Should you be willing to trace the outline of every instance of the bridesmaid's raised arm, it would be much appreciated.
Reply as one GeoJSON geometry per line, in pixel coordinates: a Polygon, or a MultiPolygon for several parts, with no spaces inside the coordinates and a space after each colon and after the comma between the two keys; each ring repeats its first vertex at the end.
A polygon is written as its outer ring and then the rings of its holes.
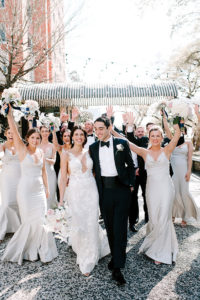
{"type": "Polygon", "coordinates": [[[195,113],[198,119],[199,124],[200,122],[200,116],[199,109],[199,105],[195,104],[195,108],[193,109],[195,109],[195,113]]]}
{"type": "Polygon", "coordinates": [[[166,153],[169,157],[177,145],[179,139],[181,134],[180,128],[178,124],[176,124],[174,125],[175,133],[172,139],[169,144],[165,147],[164,148],[165,153],[166,153]]]}
{"type": "Polygon", "coordinates": [[[46,158],[46,160],[50,165],[54,165],[56,161],[56,151],[55,146],[51,144],[52,146],[52,154],[51,158],[46,158]]]}
{"type": "Polygon", "coordinates": [[[163,112],[163,123],[165,132],[169,140],[170,139],[171,141],[172,137],[172,134],[169,128],[165,112],[163,112]]]}
{"type": "Polygon", "coordinates": [[[12,111],[12,109],[10,105],[9,106],[9,111],[7,117],[9,126],[13,134],[14,144],[17,150],[18,153],[19,151],[19,159],[22,161],[27,151],[26,148],[25,144],[24,144],[22,139],[20,135],[15,122],[13,118],[12,111]]]}
{"type": "Polygon", "coordinates": [[[55,148],[57,152],[58,150],[59,155],[60,153],[61,155],[62,147],[58,142],[57,135],[56,137],[56,132],[54,129],[52,133],[53,137],[53,141],[52,139],[53,143],[53,144],[55,148]]]}
{"type": "Polygon", "coordinates": [[[188,181],[190,180],[191,173],[192,167],[192,158],[193,150],[193,146],[191,142],[186,142],[186,143],[188,147],[188,152],[187,165],[188,169],[187,167],[187,173],[185,175],[185,180],[188,181]]]}
{"type": "Polygon", "coordinates": [[[135,144],[131,142],[126,138],[122,135],[117,132],[113,129],[112,128],[111,133],[116,137],[118,137],[122,139],[125,139],[128,143],[131,150],[132,151],[139,155],[140,156],[142,156],[145,161],[146,158],[147,150],[144,148],[136,146],[135,144]]]}

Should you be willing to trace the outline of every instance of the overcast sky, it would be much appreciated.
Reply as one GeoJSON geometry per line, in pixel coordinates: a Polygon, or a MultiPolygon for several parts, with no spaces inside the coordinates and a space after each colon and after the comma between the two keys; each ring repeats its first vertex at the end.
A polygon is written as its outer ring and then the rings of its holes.
{"type": "Polygon", "coordinates": [[[86,0],[86,4],[78,21],[80,24],[67,38],[66,42],[68,58],[68,70],[75,70],[79,73],[82,80],[86,82],[101,81],[129,81],[142,80],[150,78],[152,74],[156,73],[161,63],[167,61],[172,52],[173,45],[170,36],[170,27],[169,20],[165,13],[161,7],[147,10],[141,18],[138,9],[134,4],[135,0],[86,0]]]}

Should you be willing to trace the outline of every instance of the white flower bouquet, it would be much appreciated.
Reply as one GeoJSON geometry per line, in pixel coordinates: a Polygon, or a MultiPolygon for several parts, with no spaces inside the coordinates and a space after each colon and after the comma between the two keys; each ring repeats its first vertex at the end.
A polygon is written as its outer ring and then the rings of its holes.
{"type": "Polygon", "coordinates": [[[31,100],[26,100],[24,105],[21,106],[21,110],[27,117],[27,115],[31,115],[34,116],[39,115],[39,105],[37,101],[31,100]]]}
{"type": "Polygon", "coordinates": [[[56,233],[56,237],[62,240],[63,241],[67,242],[67,240],[69,236],[69,223],[70,219],[69,214],[67,209],[63,207],[58,207],[54,209],[49,209],[47,212],[46,221],[48,229],[53,232],[56,233]]]}
{"type": "Polygon", "coordinates": [[[2,97],[0,101],[1,110],[1,114],[5,116],[7,115],[9,108],[8,106],[6,109],[2,107],[6,104],[10,104],[13,108],[18,109],[20,108],[18,107],[22,104],[20,94],[18,90],[19,89],[13,88],[7,88],[9,89],[4,89],[3,94],[2,92],[2,97]]]}
{"type": "Polygon", "coordinates": [[[49,130],[54,130],[55,128],[55,131],[58,131],[60,126],[60,120],[59,118],[54,116],[53,113],[50,113],[46,115],[43,113],[42,113],[39,118],[39,120],[41,123],[43,125],[49,128],[51,129],[49,130]]]}
{"type": "Polygon", "coordinates": [[[180,128],[184,126],[184,123],[188,123],[188,124],[190,127],[189,123],[195,123],[195,115],[193,106],[189,103],[183,99],[176,99],[169,101],[167,104],[167,108],[169,112],[169,117],[173,122],[173,124],[179,124],[180,128]]]}

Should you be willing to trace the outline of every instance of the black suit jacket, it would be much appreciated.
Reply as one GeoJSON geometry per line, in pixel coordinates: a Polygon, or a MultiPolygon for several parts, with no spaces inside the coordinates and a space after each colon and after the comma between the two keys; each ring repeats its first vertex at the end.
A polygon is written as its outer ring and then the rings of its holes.
{"type": "MultiPolygon", "coordinates": [[[[118,174],[119,179],[122,184],[126,186],[134,186],[135,180],[135,171],[134,164],[132,158],[130,149],[128,144],[127,141],[123,140],[124,139],[113,138],[113,146],[115,163],[118,174]],[[118,149],[117,148],[117,144],[118,145],[121,144],[123,149],[122,151],[118,149]]],[[[99,193],[100,202],[101,202],[102,196],[102,184],[101,173],[99,157],[99,153],[100,141],[98,141],[90,145],[89,149],[91,157],[93,161],[93,169],[95,174],[95,178],[96,180],[99,193]]]]}
{"type": "MultiPolygon", "coordinates": [[[[135,144],[140,147],[145,148],[149,147],[148,146],[149,141],[148,137],[144,136],[145,137],[139,138],[135,137],[133,132],[127,132],[127,137],[129,141],[135,144]]],[[[144,160],[141,156],[137,155],[139,171],[139,175],[146,176],[145,164],[144,160]]]]}

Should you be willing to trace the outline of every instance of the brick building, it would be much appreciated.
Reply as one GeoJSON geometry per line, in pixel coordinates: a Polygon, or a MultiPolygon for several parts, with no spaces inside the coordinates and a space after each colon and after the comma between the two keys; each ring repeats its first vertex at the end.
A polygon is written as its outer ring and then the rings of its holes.
{"type": "MultiPolygon", "coordinates": [[[[22,78],[28,82],[37,83],[43,82],[47,83],[54,82],[61,82],[65,81],[65,69],[66,65],[65,60],[65,43],[63,35],[64,29],[64,0],[0,0],[0,58],[4,57],[5,61],[9,62],[12,54],[13,61],[11,75],[12,77],[19,72],[38,64],[38,67],[24,75],[22,78]],[[42,64],[39,65],[40,57],[42,58],[42,64]],[[13,52],[13,47],[15,47],[13,52]]],[[[5,72],[7,67],[5,63],[3,65],[0,61],[0,82],[5,81],[5,74],[3,75],[2,71],[5,72]]]]}

